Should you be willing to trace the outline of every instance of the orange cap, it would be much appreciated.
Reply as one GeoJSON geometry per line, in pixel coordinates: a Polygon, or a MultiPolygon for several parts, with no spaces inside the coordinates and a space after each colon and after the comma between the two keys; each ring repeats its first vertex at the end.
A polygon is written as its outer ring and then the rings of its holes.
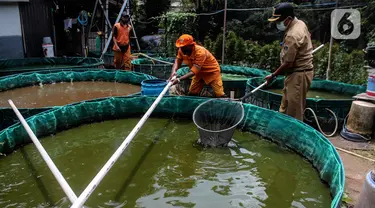
{"type": "Polygon", "coordinates": [[[189,45],[195,44],[194,39],[191,35],[185,34],[183,34],[183,36],[182,34],[176,42],[176,47],[179,48],[189,45]]]}

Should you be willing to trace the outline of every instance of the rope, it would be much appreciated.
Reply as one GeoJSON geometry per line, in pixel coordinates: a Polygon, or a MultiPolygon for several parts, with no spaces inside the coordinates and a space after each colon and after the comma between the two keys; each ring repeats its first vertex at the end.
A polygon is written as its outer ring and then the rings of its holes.
{"type": "Polygon", "coordinates": [[[371,140],[371,138],[368,138],[361,135],[362,134],[354,133],[350,132],[346,127],[346,124],[348,116],[347,115],[344,121],[343,128],[341,132],[341,136],[345,139],[350,140],[348,141],[360,142],[362,139],[362,141],[366,141],[366,142],[371,140]]]}
{"type": "Polygon", "coordinates": [[[360,158],[365,159],[367,160],[375,163],[375,160],[370,158],[366,157],[363,156],[347,150],[337,147],[335,147],[337,150],[347,153],[360,158]]]}
{"type": "Polygon", "coordinates": [[[77,17],[77,21],[83,26],[86,26],[88,23],[88,15],[87,11],[83,10],[79,13],[78,19],[77,17]]]}
{"type": "MultiPolygon", "coordinates": [[[[151,57],[143,53],[136,53],[131,55],[136,55],[143,56],[152,60],[167,64],[171,65],[175,64],[173,63],[161,60],[154,58],[151,57]]],[[[153,63],[155,64],[154,61],[153,63]]]]}
{"type": "MultiPolygon", "coordinates": [[[[323,3],[323,4],[305,5],[303,5],[296,7],[295,11],[321,11],[339,9],[352,8],[367,7],[367,4],[363,4],[351,5],[337,7],[313,8],[315,7],[324,6],[328,6],[331,4],[329,3],[323,3]],[[308,7],[313,7],[311,8],[306,8],[308,7]]],[[[245,11],[262,11],[271,10],[274,8],[272,7],[265,7],[263,8],[241,8],[243,9],[235,8],[227,8],[227,11],[240,11],[238,12],[245,11]]],[[[219,10],[206,13],[196,13],[197,16],[209,16],[218,14],[224,12],[224,9],[220,10],[219,10]]],[[[136,21],[139,23],[145,24],[149,24],[155,21],[156,20],[160,19],[164,16],[158,16],[156,17],[152,17],[144,21],[136,21]]],[[[334,5],[336,4],[335,2],[334,5]]]]}
{"type": "Polygon", "coordinates": [[[308,110],[312,113],[317,125],[319,130],[323,135],[327,137],[331,137],[335,135],[338,129],[338,121],[337,117],[333,111],[327,108],[325,108],[326,110],[332,114],[335,120],[335,128],[333,132],[334,133],[332,133],[328,135],[322,130],[319,122],[315,113],[313,109],[309,108],[306,108],[304,112],[304,116],[306,120],[307,120],[305,116],[305,112],[308,110]]]}

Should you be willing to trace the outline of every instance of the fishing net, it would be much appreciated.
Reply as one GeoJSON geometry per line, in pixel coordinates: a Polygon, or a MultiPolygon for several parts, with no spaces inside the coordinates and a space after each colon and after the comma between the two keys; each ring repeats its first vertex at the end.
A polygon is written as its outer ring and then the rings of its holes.
{"type": "Polygon", "coordinates": [[[227,144],[231,140],[235,130],[237,126],[242,120],[244,116],[244,109],[241,103],[212,99],[203,103],[197,107],[193,114],[193,120],[195,124],[198,128],[200,139],[199,143],[206,147],[210,147],[223,146],[227,144]]]}
{"type": "MultiPolygon", "coordinates": [[[[331,208],[339,208],[344,190],[345,178],[345,174],[342,162],[334,146],[321,134],[309,126],[288,116],[277,113],[273,111],[248,104],[243,104],[244,112],[244,119],[237,127],[244,131],[252,132],[279,144],[289,148],[302,155],[317,169],[321,179],[328,183],[332,197],[331,208]]],[[[28,124],[38,138],[40,138],[87,123],[99,122],[112,119],[128,118],[135,115],[138,118],[146,112],[157,97],[137,96],[132,97],[113,97],[109,98],[92,100],[55,108],[33,116],[27,119],[28,124]]],[[[208,99],[196,97],[187,97],[165,96],[160,102],[152,114],[153,117],[160,117],[191,118],[195,109],[208,99]]],[[[21,124],[18,123],[0,132],[0,153],[6,154],[10,153],[20,146],[32,142],[21,124]]]]}
{"type": "Polygon", "coordinates": [[[10,75],[19,73],[35,71],[57,69],[61,69],[82,68],[96,68],[101,66],[105,63],[101,59],[89,57],[86,58],[82,57],[55,57],[53,58],[49,57],[44,58],[38,58],[16,59],[6,59],[0,60],[0,76],[10,75]]]}

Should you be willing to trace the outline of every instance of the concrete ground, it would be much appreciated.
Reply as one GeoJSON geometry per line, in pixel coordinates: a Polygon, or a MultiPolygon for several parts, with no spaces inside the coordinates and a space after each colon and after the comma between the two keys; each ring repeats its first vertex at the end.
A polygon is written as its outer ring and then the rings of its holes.
{"type": "MultiPolygon", "coordinates": [[[[346,179],[345,190],[351,200],[350,205],[355,205],[357,202],[367,173],[372,170],[375,170],[375,162],[350,154],[338,149],[338,153],[339,153],[344,164],[346,179]]],[[[370,159],[375,160],[375,141],[363,143],[357,143],[348,141],[344,139],[340,136],[329,138],[329,139],[335,147],[341,148],[370,159]]]]}

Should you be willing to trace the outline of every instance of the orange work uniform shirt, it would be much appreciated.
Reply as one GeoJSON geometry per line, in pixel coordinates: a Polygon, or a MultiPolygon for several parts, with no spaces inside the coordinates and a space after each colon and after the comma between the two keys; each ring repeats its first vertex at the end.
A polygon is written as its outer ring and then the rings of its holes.
{"type": "MultiPolygon", "coordinates": [[[[129,27],[128,25],[123,26],[119,23],[117,23],[113,26],[117,28],[117,36],[115,37],[119,46],[124,46],[129,44],[129,36],[130,32],[129,27]]],[[[115,46],[114,45],[113,50],[115,50],[115,46]]]]}
{"type": "Polygon", "coordinates": [[[195,78],[198,80],[203,79],[206,84],[208,84],[217,79],[221,79],[220,68],[219,64],[214,56],[205,48],[201,46],[197,45],[196,44],[191,55],[190,56],[184,55],[180,48],[178,51],[177,59],[182,59],[185,64],[188,65],[191,70],[195,75],[195,78]]]}

